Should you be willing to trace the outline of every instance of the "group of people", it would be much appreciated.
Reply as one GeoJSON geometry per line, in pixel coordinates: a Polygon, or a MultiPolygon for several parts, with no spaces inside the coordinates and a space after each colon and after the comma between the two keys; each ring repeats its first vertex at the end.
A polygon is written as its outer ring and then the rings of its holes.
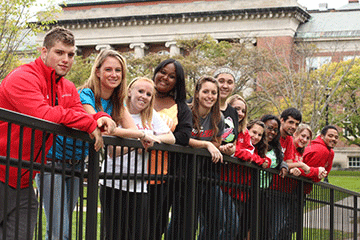
{"type": "MultiPolygon", "coordinates": [[[[104,148],[102,134],[141,140],[144,149],[109,147],[101,171],[106,174],[120,174],[134,175],[136,179],[125,178],[118,180],[108,178],[100,181],[100,198],[104,222],[106,239],[146,239],[160,239],[165,232],[166,239],[184,239],[184,233],[179,228],[184,225],[185,191],[169,181],[150,180],[135,176],[145,174],[166,174],[178,171],[173,154],[160,151],[145,152],[156,143],[175,144],[205,149],[211,154],[211,163],[219,167],[205,172],[208,176],[230,184],[208,186],[203,182],[197,183],[197,214],[199,221],[198,239],[246,239],[249,235],[251,194],[233,185],[251,185],[251,174],[244,174],[246,167],[234,163],[224,164],[223,155],[233,156],[240,161],[252,162],[264,168],[277,168],[280,172],[279,176],[271,176],[265,172],[260,173],[260,186],[271,193],[277,191],[289,191],[297,186],[288,183],[289,179],[284,177],[288,174],[307,177],[316,182],[324,178],[331,169],[334,154],[333,149],[339,138],[338,130],[333,126],[325,126],[317,138],[313,141],[310,126],[302,123],[302,115],[296,108],[285,109],[279,118],[274,115],[265,115],[261,118],[248,121],[248,105],[240,95],[234,94],[236,75],[229,67],[218,68],[211,76],[203,76],[197,81],[191,102],[186,102],[185,74],[182,65],[174,59],[166,59],[156,67],[152,79],[139,77],[126,84],[126,60],[116,50],[102,50],[96,58],[89,77],[85,84],[77,89],[64,77],[70,70],[75,56],[75,40],[71,31],[57,26],[46,34],[39,58],[14,70],[0,84],[0,107],[88,132],[95,140],[95,151],[104,148]],[[204,204],[204,198],[208,198],[209,204],[204,204]],[[170,208],[172,213],[170,224],[169,219],[170,208]],[[126,209],[121,203],[128,203],[126,209]]],[[[46,155],[45,164],[80,169],[84,167],[82,159],[88,154],[88,144],[84,147],[81,142],[59,136],[54,139],[30,128],[15,126],[9,127],[7,122],[0,122],[0,155],[5,156],[9,153],[11,158],[44,163],[41,155],[46,155]],[[9,150],[6,142],[10,134],[12,143],[9,150]],[[23,135],[22,144],[18,143],[20,131],[23,135]],[[41,142],[46,142],[44,149],[41,142]]],[[[38,202],[31,182],[36,175],[23,168],[20,173],[17,168],[0,165],[0,196],[9,196],[0,200],[0,239],[32,239],[37,217],[38,202]],[[19,204],[12,200],[19,198],[19,204]]],[[[47,224],[47,239],[71,238],[70,219],[79,195],[79,179],[57,175],[53,178],[47,173],[37,173],[36,182],[41,194],[47,220],[51,225],[47,224]],[[60,193],[64,187],[64,196],[50,193],[60,193]]],[[[279,198],[275,208],[266,210],[266,239],[291,239],[290,218],[291,202],[284,198],[279,198]]]]}

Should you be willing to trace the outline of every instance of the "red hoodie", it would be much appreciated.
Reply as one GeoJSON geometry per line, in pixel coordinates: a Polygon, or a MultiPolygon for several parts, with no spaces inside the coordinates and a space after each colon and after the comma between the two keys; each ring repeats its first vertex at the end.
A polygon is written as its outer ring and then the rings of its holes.
{"type": "MultiPolygon", "coordinates": [[[[251,138],[247,129],[243,132],[239,132],[236,146],[236,150],[234,156],[244,161],[253,162],[261,166],[266,160],[269,162],[268,166],[272,165],[271,164],[271,159],[267,157],[262,158],[258,155],[257,151],[251,142],[251,138]]],[[[250,170],[246,167],[239,165],[230,163],[222,166],[221,179],[226,181],[235,183],[243,185],[251,185],[251,179],[250,170]]],[[[228,191],[229,194],[234,198],[240,199],[240,189],[230,188],[224,187],[224,191],[228,191]]],[[[247,197],[243,196],[247,193],[242,191],[241,192],[241,201],[246,201],[247,197]]]]}
{"type": "Polygon", "coordinates": [[[313,140],[309,146],[305,148],[305,151],[303,155],[303,162],[307,164],[310,168],[310,172],[309,174],[305,174],[303,170],[301,168],[302,175],[310,179],[315,182],[319,182],[321,179],[318,178],[319,171],[319,167],[324,167],[328,173],[331,171],[334,156],[334,152],[333,149],[328,147],[320,136],[319,136],[314,140],[313,140]]]}
{"type": "MultiPolygon", "coordinates": [[[[45,65],[39,57],[33,62],[21,66],[13,71],[1,82],[0,89],[0,107],[13,111],[67,126],[91,133],[96,129],[97,125],[96,120],[103,116],[110,116],[104,112],[93,115],[90,115],[83,109],[79,95],[73,83],[62,77],[55,83],[55,70],[45,65]],[[56,95],[58,98],[58,105],[55,106],[56,95]]],[[[12,124],[11,131],[11,135],[10,158],[19,159],[19,139],[20,127],[12,124]]],[[[31,152],[31,129],[26,127],[23,129],[22,154],[21,159],[29,161],[31,152]]],[[[0,156],[7,156],[7,147],[8,123],[0,120],[0,156]]],[[[33,157],[41,156],[41,147],[43,135],[41,131],[35,131],[33,157]]],[[[18,169],[10,166],[9,185],[15,188],[17,187],[18,169]]],[[[22,168],[20,188],[28,187],[30,182],[28,170],[22,168]]],[[[0,164],[0,181],[5,182],[6,166],[0,164]]],[[[52,145],[52,138],[50,135],[46,143],[46,153],[52,145]]],[[[34,161],[41,161],[40,157],[34,161]]]]}

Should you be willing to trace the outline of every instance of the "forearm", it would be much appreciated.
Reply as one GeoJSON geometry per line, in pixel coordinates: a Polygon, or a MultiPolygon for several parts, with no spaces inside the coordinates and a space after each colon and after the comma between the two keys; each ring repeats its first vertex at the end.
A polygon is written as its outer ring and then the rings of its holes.
{"type": "Polygon", "coordinates": [[[190,146],[194,148],[207,148],[207,147],[210,142],[202,140],[198,140],[196,139],[190,138],[189,143],[190,146]]]}
{"type": "Polygon", "coordinates": [[[129,138],[140,138],[144,137],[144,132],[141,131],[136,129],[129,129],[118,127],[117,127],[114,132],[113,135],[118,137],[129,138]]]}
{"type": "Polygon", "coordinates": [[[159,140],[163,143],[170,144],[174,144],[175,142],[175,138],[172,132],[170,132],[166,134],[157,135],[156,138],[157,136],[159,140]]]}

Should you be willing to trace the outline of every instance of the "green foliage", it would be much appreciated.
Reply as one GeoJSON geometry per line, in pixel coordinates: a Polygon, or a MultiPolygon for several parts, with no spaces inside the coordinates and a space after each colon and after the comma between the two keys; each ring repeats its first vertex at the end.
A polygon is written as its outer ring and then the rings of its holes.
{"type": "Polygon", "coordinates": [[[97,54],[91,54],[89,57],[85,58],[81,56],[75,56],[75,58],[71,71],[67,74],[66,78],[74,83],[76,87],[78,87],[82,85],[89,78],[91,71],[92,66],[94,62],[96,55],[97,54]]]}
{"type": "Polygon", "coordinates": [[[24,53],[28,50],[34,48],[27,43],[28,38],[34,36],[38,33],[46,29],[45,25],[54,22],[53,16],[57,11],[56,6],[48,2],[45,10],[35,13],[33,9],[39,7],[35,0],[0,0],[0,81],[15,67],[19,65],[20,59],[24,57],[24,53]],[[21,55],[17,55],[19,48],[21,51],[21,55]]]}

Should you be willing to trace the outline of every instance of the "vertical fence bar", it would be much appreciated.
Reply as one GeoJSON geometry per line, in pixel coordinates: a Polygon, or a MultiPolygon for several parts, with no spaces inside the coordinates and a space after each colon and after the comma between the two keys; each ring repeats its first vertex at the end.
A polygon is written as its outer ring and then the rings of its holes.
{"type": "Polygon", "coordinates": [[[250,215],[251,227],[250,229],[251,233],[250,239],[254,240],[258,240],[259,238],[259,214],[260,204],[259,200],[260,194],[260,170],[257,168],[253,168],[255,169],[251,169],[251,187],[250,198],[252,207],[252,211],[250,215]]]}
{"type": "Polygon", "coordinates": [[[298,226],[296,226],[297,228],[296,239],[298,240],[302,240],[303,238],[303,233],[304,209],[305,202],[304,199],[305,198],[304,191],[304,183],[302,180],[298,180],[299,185],[298,189],[299,203],[297,207],[298,207],[298,217],[297,215],[298,220],[297,222],[298,226]]]}
{"type": "Polygon", "coordinates": [[[334,207],[335,209],[334,202],[334,190],[332,189],[330,189],[330,240],[333,240],[334,238],[334,207]]]}
{"type": "Polygon", "coordinates": [[[87,179],[88,184],[87,189],[87,198],[86,221],[86,239],[89,240],[96,239],[97,233],[97,216],[98,194],[98,190],[99,168],[99,154],[94,149],[94,145],[90,143],[89,150],[88,175],[88,181],[87,179]]]}
{"type": "Polygon", "coordinates": [[[354,224],[353,234],[354,240],[356,240],[358,236],[357,232],[357,228],[358,222],[357,223],[358,217],[358,213],[357,215],[358,207],[357,203],[358,199],[357,196],[354,196],[354,211],[353,209],[354,213],[353,220],[354,221],[353,226],[354,224]]]}
{"type": "Polygon", "coordinates": [[[186,209],[184,209],[185,217],[185,228],[186,230],[185,235],[185,239],[189,240],[194,239],[195,233],[195,227],[197,223],[195,207],[196,198],[197,190],[196,185],[197,187],[197,159],[195,154],[193,155],[188,157],[188,161],[189,167],[188,165],[189,172],[188,177],[189,177],[187,181],[189,183],[185,186],[188,188],[188,193],[190,194],[186,194],[186,200],[185,198],[186,204],[185,202],[186,209]]]}

